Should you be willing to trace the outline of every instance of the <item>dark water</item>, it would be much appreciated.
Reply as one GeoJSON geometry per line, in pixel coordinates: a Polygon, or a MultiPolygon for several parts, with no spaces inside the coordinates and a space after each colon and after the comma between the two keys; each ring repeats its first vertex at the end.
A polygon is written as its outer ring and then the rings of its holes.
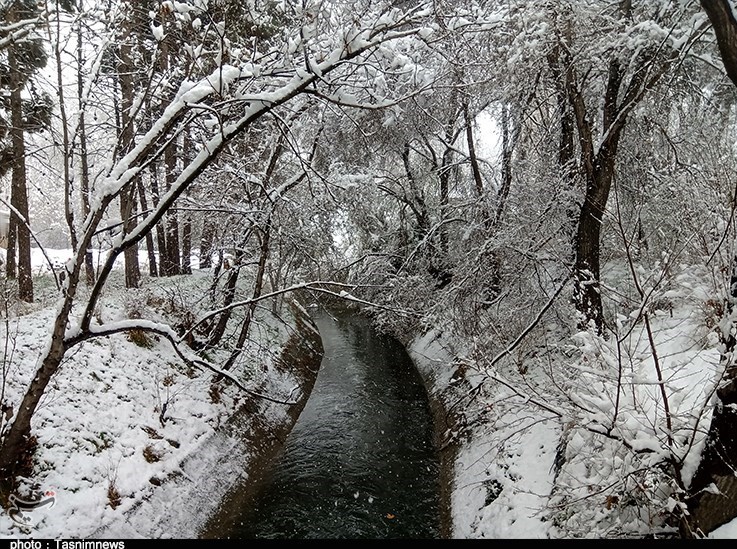
{"type": "Polygon", "coordinates": [[[364,319],[353,316],[335,317],[322,313],[315,318],[321,333],[325,354],[312,394],[289,437],[271,475],[251,506],[243,511],[226,531],[220,531],[219,538],[439,538],[439,490],[438,457],[433,446],[431,417],[426,394],[417,373],[403,347],[392,339],[378,336],[364,319]]]}

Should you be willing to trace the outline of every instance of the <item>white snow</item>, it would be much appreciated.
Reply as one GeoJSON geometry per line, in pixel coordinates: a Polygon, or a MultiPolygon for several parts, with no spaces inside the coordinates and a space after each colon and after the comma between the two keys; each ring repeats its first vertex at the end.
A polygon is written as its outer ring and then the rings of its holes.
{"type": "MultiPolygon", "coordinates": [[[[637,493],[628,491],[628,478],[637,479],[649,502],[670,510],[682,504],[652,477],[638,475],[672,452],[684,459],[683,475],[687,481],[696,469],[710,416],[698,407],[713,388],[720,356],[704,322],[703,302],[710,294],[700,270],[686,265],[676,269],[668,286],[657,290],[664,299],[650,318],[659,353],[662,381],[657,374],[641,322],[620,343],[630,371],[619,381],[607,373],[616,367],[616,341],[576,333],[557,367],[577,373],[569,378],[580,383],[570,397],[577,398],[584,411],[540,407],[549,380],[532,374],[537,366],[532,358],[524,389],[514,389],[514,372],[501,366],[490,369],[473,366],[471,343],[461,344],[441,325],[414,338],[407,347],[435,400],[449,408],[464,398],[462,421],[449,424],[444,439],[454,443],[451,498],[452,538],[539,539],[560,537],[562,532],[578,532],[579,537],[598,537],[623,527],[624,501],[637,493]],[[660,385],[666,386],[671,414],[673,443],[665,440],[660,385]],[[694,438],[693,420],[702,421],[701,435],[694,438]],[[616,437],[626,441],[635,452],[623,450],[616,437]],[[621,390],[619,410],[614,407],[618,382],[621,390]],[[614,439],[595,434],[611,427],[614,439]]],[[[247,442],[222,428],[243,397],[235,388],[224,388],[219,404],[209,398],[211,375],[186,368],[163,339],[141,348],[121,333],[108,338],[86,342],[72,351],[37,414],[34,430],[38,435],[38,488],[57,492],[57,505],[33,513],[33,532],[21,532],[6,515],[0,516],[0,529],[10,537],[196,537],[208,514],[201,507],[219,501],[246,467],[249,457],[247,442]],[[107,489],[113,484],[120,496],[120,505],[113,510],[107,489]],[[238,457],[222,461],[222,454],[238,457]]],[[[12,318],[7,331],[13,354],[6,395],[12,400],[29,379],[34,361],[43,345],[54,308],[38,308],[12,318]]],[[[126,311],[143,306],[155,296],[146,289],[107,295],[98,311],[104,328],[124,327],[129,321],[126,311]]],[[[284,397],[294,390],[295,382],[288,375],[255,371],[263,392],[284,397]]],[[[285,332],[267,322],[261,343],[253,348],[253,359],[270,365],[271,357],[263,350],[284,341],[285,332]]],[[[260,410],[276,423],[284,420],[285,406],[264,402],[260,410]]],[[[711,538],[737,538],[737,523],[730,523],[709,534],[711,538]]],[[[162,330],[161,319],[147,310],[148,328],[162,330]]],[[[69,251],[46,250],[52,261],[65,261],[69,251]]],[[[204,272],[177,283],[208,283],[204,272]]],[[[36,272],[49,272],[40,254],[36,254],[36,272]]],[[[636,319],[621,314],[620,330],[636,319]]],[[[352,296],[345,289],[337,295],[352,296]]]]}
{"type": "MultiPolygon", "coordinates": [[[[669,284],[655,293],[669,309],[650,312],[662,379],[657,373],[643,323],[640,319],[619,345],[628,369],[620,382],[617,378],[616,337],[606,340],[583,332],[575,335],[568,351],[552,358],[560,362],[554,368],[571,369],[566,378],[549,379],[532,358],[523,380],[510,368],[506,379],[494,370],[485,379],[469,357],[471,344],[460,344],[449,329],[433,329],[411,341],[409,348],[412,357],[429,386],[431,395],[446,406],[462,411],[462,420],[446,432],[446,437],[458,441],[452,478],[452,538],[515,538],[604,537],[636,531],[638,520],[647,521],[645,507],[661,505],[664,510],[684,505],[669,495],[669,488],[644,472],[672,454],[683,460],[682,476],[688,485],[698,465],[710,421],[709,401],[720,371],[718,343],[705,323],[704,304],[710,295],[704,268],[683,265],[676,269],[669,284]],[[551,381],[567,385],[576,405],[568,410],[545,405],[545,394],[553,395],[551,381]],[[671,430],[666,429],[661,384],[668,395],[671,430]],[[611,430],[612,438],[596,434],[611,430]],[[632,489],[642,490],[642,499],[632,489]],[[628,443],[628,451],[618,440],[628,443]]],[[[711,538],[737,538],[737,520],[710,533],[711,538]]]]}
{"type": "MultiPolygon", "coordinates": [[[[33,479],[22,481],[21,492],[55,490],[56,505],[28,513],[32,527],[23,530],[4,513],[0,513],[0,538],[196,537],[198,530],[225,494],[239,479],[252,456],[248,441],[240,435],[252,419],[249,414],[235,414],[247,395],[231,384],[223,383],[213,390],[213,373],[191,368],[178,357],[167,340],[152,333],[135,341],[127,332],[89,340],[70,350],[34,416],[33,431],[38,438],[33,479]],[[224,461],[222,455],[238,456],[224,461]]],[[[7,373],[2,402],[16,405],[34,370],[36,361],[47,342],[49,325],[53,322],[54,307],[42,304],[53,300],[56,292],[48,277],[36,279],[37,303],[15,311],[0,329],[7,344],[3,356],[7,373]]],[[[274,371],[274,360],[292,332],[269,313],[259,310],[254,338],[231,374],[246,372],[248,386],[268,396],[281,397],[295,393],[296,380],[291,372],[274,371]]],[[[158,303],[167,298],[145,284],[139,290],[108,291],[101,301],[92,330],[124,328],[138,322],[130,319],[143,311],[144,326],[159,331],[169,330],[158,303]]],[[[200,291],[210,283],[209,272],[196,270],[192,276],[172,277],[168,281],[181,297],[200,291]]],[[[287,405],[257,401],[260,417],[273,426],[283,425],[287,420],[287,405]]],[[[35,273],[48,273],[49,268],[41,254],[34,250],[35,273]]],[[[71,252],[66,250],[46,250],[51,259],[62,262],[71,252]]]]}
{"type": "Polygon", "coordinates": [[[161,42],[164,38],[164,30],[163,25],[157,25],[152,23],[151,25],[151,29],[155,39],[159,42],[161,42]]]}

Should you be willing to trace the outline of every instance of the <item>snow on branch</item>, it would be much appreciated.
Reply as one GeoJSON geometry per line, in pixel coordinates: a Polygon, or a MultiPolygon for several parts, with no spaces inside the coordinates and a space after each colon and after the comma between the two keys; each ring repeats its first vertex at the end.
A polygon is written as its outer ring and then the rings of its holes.
{"type": "Polygon", "coordinates": [[[96,302],[117,257],[126,249],[134,245],[145,237],[184,191],[215,159],[228,144],[264,115],[304,93],[321,78],[346,63],[387,42],[415,35],[419,32],[426,11],[416,9],[411,11],[412,15],[396,16],[391,20],[383,21],[379,28],[359,33],[348,43],[338,45],[325,55],[312,71],[293,70],[289,79],[268,77],[264,83],[265,91],[246,95],[236,84],[245,78],[255,77],[256,73],[230,65],[220,66],[196,83],[183,81],[175,98],[160,117],[139,141],[136,146],[114,165],[104,183],[100,185],[85,223],[85,241],[89,240],[108,205],[145,167],[153,150],[157,150],[154,158],[164,150],[159,141],[171,139],[166,137],[172,129],[187,113],[202,107],[207,99],[214,95],[221,98],[226,91],[232,95],[221,106],[227,114],[236,111],[236,105],[242,105],[243,114],[233,122],[217,128],[214,134],[201,147],[195,158],[183,169],[148,217],[126,235],[120,234],[109,254],[88,301],[81,325],[83,329],[89,327],[96,302]]]}
{"type": "Polygon", "coordinates": [[[35,26],[41,23],[41,18],[35,18],[33,19],[27,19],[11,25],[0,27],[0,35],[7,33],[9,33],[0,40],[0,50],[5,49],[22,40],[31,33],[35,26]]]}
{"type": "Polygon", "coordinates": [[[193,323],[193,324],[179,339],[183,341],[190,337],[194,331],[205,322],[230,310],[243,307],[287,293],[303,290],[314,291],[366,306],[387,310],[400,314],[410,316],[421,316],[420,313],[383,305],[360,299],[350,294],[346,289],[353,289],[357,286],[331,281],[310,281],[296,284],[252,298],[235,302],[215,310],[211,311],[193,323]],[[343,289],[338,292],[327,289],[325,286],[330,286],[343,289]]]}
{"type": "Polygon", "coordinates": [[[219,67],[210,74],[196,83],[185,81],[181,84],[176,96],[166,108],[161,116],[145,134],[131,151],[127,154],[115,165],[106,179],[98,188],[98,192],[95,198],[97,207],[105,197],[117,195],[125,185],[131,181],[139,172],[141,168],[136,165],[152,147],[156,140],[166,133],[177,120],[194,105],[198,104],[213,94],[219,94],[223,88],[228,86],[238,79],[243,74],[239,68],[231,66],[219,67]]]}
{"type": "Polygon", "coordinates": [[[97,337],[108,336],[133,330],[138,330],[158,335],[168,340],[173,349],[183,362],[189,366],[194,366],[200,369],[208,370],[220,377],[226,379],[234,384],[241,390],[252,396],[272,402],[291,406],[299,403],[296,401],[276,398],[253,390],[244,385],[238,378],[210,363],[183,350],[179,339],[175,331],[169,325],[138,319],[130,319],[99,325],[91,325],[85,331],[76,330],[68,331],[64,346],[68,349],[87,340],[97,337]]]}

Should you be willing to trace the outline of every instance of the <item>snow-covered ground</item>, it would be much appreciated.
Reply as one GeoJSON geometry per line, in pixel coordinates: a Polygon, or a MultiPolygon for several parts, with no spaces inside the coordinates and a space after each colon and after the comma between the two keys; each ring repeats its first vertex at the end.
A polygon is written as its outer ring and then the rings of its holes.
{"type": "MultiPolygon", "coordinates": [[[[668,430],[653,352],[642,321],[634,322],[635,314],[619,319],[621,334],[633,327],[627,338],[605,340],[586,333],[576,334],[569,343],[543,344],[539,329],[534,336],[536,349],[523,364],[501,361],[490,366],[488,357],[478,358],[471,344],[459,342],[449,326],[435,328],[414,338],[409,345],[410,354],[429,384],[432,395],[458,416],[445,438],[456,441],[451,489],[452,536],[456,538],[487,538],[634,537],[652,527],[666,535],[675,533],[672,526],[660,523],[661,511],[677,504],[677,496],[654,471],[669,451],[684,458],[683,479],[688,482],[697,467],[711,415],[702,405],[709,402],[719,375],[719,354],[708,277],[703,269],[681,265],[655,290],[649,317],[664,387],[668,396],[672,440],[668,442],[668,430]],[[571,399],[570,406],[561,406],[561,394],[571,399]],[[604,427],[613,426],[609,436],[600,435],[604,427]],[[618,365],[626,366],[617,377],[618,365]]],[[[711,538],[737,538],[737,520],[710,533],[711,538]]]]}
{"type": "MultiPolygon", "coordinates": [[[[428,385],[432,398],[454,413],[444,437],[451,442],[453,470],[450,485],[451,537],[499,539],[626,536],[658,517],[658,511],[676,501],[648,471],[668,451],[683,452],[685,480],[694,472],[704,439],[692,425],[697,417],[705,430],[710,414],[698,408],[717,380],[719,356],[705,272],[683,265],[657,291],[659,307],[650,308],[651,326],[670,405],[674,442],[665,441],[661,392],[648,337],[641,322],[634,323],[628,338],[606,340],[581,333],[546,354],[530,354],[523,368],[500,361],[492,366],[441,325],[414,338],[407,347],[428,385]],[[616,370],[617,356],[626,358],[627,371],[619,379],[605,374],[616,370]],[[578,398],[569,409],[556,406],[552,394],[578,398]],[[614,439],[595,434],[596,427],[613,424],[614,439]],[[554,368],[543,368],[542,357],[558,360],[554,368]],[[633,449],[647,449],[645,453],[623,450],[622,439],[633,449]]],[[[21,530],[6,514],[0,515],[0,533],[7,537],[194,537],[223,494],[245,474],[249,458],[248,442],[232,433],[247,430],[243,417],[233,415],[244,396],[229,387],[213,395],[210,375],[183,368],[165,341],[133,342],[123,335],[85,343],[71,352],[38,413],[34,427],[38,440],[36,476],[25,483],[24,488],[55,492],[55,506],[32,512],[32,529],[21,530]]],[[[5,400],[13,400],[30,377],[51,317],[50,309],[39,306],[5,322],[7,336],[5,400]]],[[[273,367],[274,349],[281,347],[291,333],[285,325],[263,321],[248,362],[267,366],[252,369],[253,383],[269,394],[284,397],[294,389],[295,379],[273,367]]],[[[151,304],[149,315],[162,309],[161,296],[146,289],[107,294],[99,313],[104,320],[120,319],[132,305],[151,304]]],[[[262,404],[260,414],[279,425],[287,421],[283,406],[262,404]]],[[[208,283],[207,272],[173,281],[170,297],[184,284],[208,283]]],[[[737,520],[710,533],[711,538],[737,538],[737,520]]],[[[619,317],[620,328],[627,328],[636,316],[619,317]]],[[[64,252],[48,252],[56,260],[65,260],[64,252]]]]}
{"type": "MultiPolygon", "coordinates": [[[[55,504],[25,514],[30,526],[22,528],[5,513],[0,513],[0,536],[11,538],[168,537],[193,537],[228,489],[244,475],[252,453],[246,434],[253,414],[235,414],[248,397],[224,381],[214,386],[212,373],[192,369],[182,363],[166,340],[119,335],[91,340],[71,349],[38,409],[32,429],[38,440],[33,477],[23,480],[20,495],[54,492],[55,504]]],[[[16,404],[36,369],[36,361],[46,342],[53,315],[53,302],[44,301],[55,293],[48,277],[37,279],[37,302],[3,319],[0,340],[4,340],[2,402],[16,404]]],[[[105,323],[129,317],[133,311],[145,318],[172,321],[212,281],[209,272],[197,271],[192,276],[170,277],[157,289],[145,280],[140,290],[108,290],[96,315],[105,323]]],[[[294,331],[293,322],[285,324],[261,309],[240,372],[252,388],[283,401],[301,395],[299,378],[277,364],[280,352],[294,331]]],[[[259,419],[277,428],[290,421],[286,405],[256,402],[259,419]]],[[[47,272],[46,259],[35,249],[34,273],[47,272]]],[[[45,250],[52,262],[67,260],[67,251],[45,250]]],[[[288,310],[280,316],[290,319],[288,310]]]]}

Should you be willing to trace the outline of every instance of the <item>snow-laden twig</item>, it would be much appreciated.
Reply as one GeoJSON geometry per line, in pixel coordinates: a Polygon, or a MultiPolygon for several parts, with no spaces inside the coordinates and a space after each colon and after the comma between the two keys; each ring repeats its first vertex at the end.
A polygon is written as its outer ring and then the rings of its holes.
{"type": "MultiPolygon", "coordinates": [[[[243,95],[240,99],[245,107],[245,113],[233,123],[218,130],[202,148],[195,158],[180,173],[149,216],[126,235],[121,235],[116,245],[112,248],[92,290],[83,316],[82,328],[89,326],[96,303],[118,256],[144,238],[160,220],[175,201],[233,139],[244,132],[246,128],[278,106],[286,103],[310,88],[319,77],[315,73],[294,73],[290,80],[274,90],[250,95],[243,95]]],[[[95,231],[100,214],[117,194],[143,170],[141,162],[178,120],[211,95],[219,93],[221,77],[229,87],[244,76],[240,69],[228,66],[224,71],[220,67],[197,83],[183,82],[176,97],[158,120],[129,153],[118,162],[100,188],[93,205],[93,210],[85,221],[86,233],[95,231]]],[[[318,66],[320,75],[328,74],[345,63],[386,42],[415,35],[418,31],[417,27],[400,28],[382,28],[382,32],[361,33],[347,45],[343,45],[326,54],[324,60],[318,66]]],[[[87,235],[82,241],[88,240],[92,237],[87,235]]]]}
{"type": "Polygon", "coordinates": [[[329,290],[324,286],[330,286],[354,290],[357,287],[354,285],[331,281],[318,281],[320,280],[299,283],[264,294],[257,297],[238,301],[209,312],[205,315],[194,322],[192,326],[180,337],[180,342],[191,336],[195,330],[205,322],[230,310],[243,307],[288,293],[304,290],[313,291],[330,295],[348,301],[353,302],[367,306],[390,311],[410,316],[420,316],[420,313],[383,305],[358,298],[346,292],[337,292],[329,290]]]}
{"type": "Polygon", "coordinates": [[[42,17],[26,19],[11,24],[0,27],[0,34],[6,34],[0,41],[0,51],[4,50],[12,45],[17,43],[27,37],[36,26],[43,24],[42,17]]]}
{"type": "Polygon", "coordinates": [[[139,330],[155,334],[168,340],[175,352],[187,365],[196,366],[200,369],[208,370],[231,382],[241,390],[252,396],[279,404],[290,405],[296,405],[299,401],[279,399],[253,390],[247,387],[233,375],[202,359],[182,350],[181,340],[169,325],[137,319],[128,320],[118,321],[102,325],[90,325],[87,330],[74,332],[71,336],[65,339],[65,347],[69,349],[87,340],[99,337],[108,336],[133,330],[139,330]]]}
{"type": "Polygon", "coordinates": [[[449,411],[452,410],[462,402],[465,397],[470,395],[472,401],[480,391],[481,387],[489,380],[496,381],[514,391],[516,395],[522,397],[525,401],[530,402],[543,408],[560,417],[565,416],[562,412],[551,406],[522,392],[517,389],[510,383],[497,374],[493,373],[489,370],[503,358],[511,353],[539,323],[545,314],[554,303],[562,291],[567,285],[573,275],[572,270],[560,284],[548,301],[541,309],[533,320],[518,336],[515,340],[502,351],[495,356],[489,363],[484,365],[485,369],[482,380],[469,390],[453,404],[449,407],[449,411]]]}

